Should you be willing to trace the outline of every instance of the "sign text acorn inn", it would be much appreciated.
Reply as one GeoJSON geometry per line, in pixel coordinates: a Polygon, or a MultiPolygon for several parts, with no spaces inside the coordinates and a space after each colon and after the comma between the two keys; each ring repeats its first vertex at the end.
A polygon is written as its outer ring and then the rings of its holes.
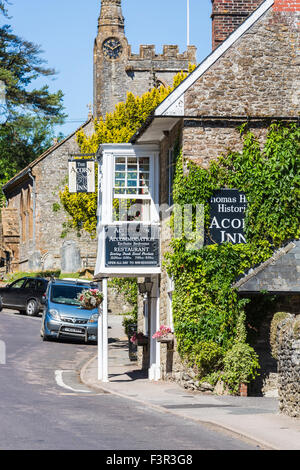
{"type": "Polygon", "coordinates": [[[245,224],[245,215],[247,208],[247,202],[245,194],[235,189],[222,189],[214,191],[214,192],[210,199],[210,218],[209,231],[206,235],[206,244],[211,244],[215,243],[220,244],[225,242],[229,242],[234,244],[241,243],[246,243],[246,240],[244,232],[245,224]]]}

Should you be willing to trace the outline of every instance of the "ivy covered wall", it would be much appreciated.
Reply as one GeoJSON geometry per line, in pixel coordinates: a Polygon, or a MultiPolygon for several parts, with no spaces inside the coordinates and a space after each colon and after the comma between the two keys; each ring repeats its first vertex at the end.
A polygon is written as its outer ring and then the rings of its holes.
{"type": "Polygon", "coordinates": [[[245,306],[248,300],[240,298],[232,285],[237,278],[250,268],[268,259],[276,248],[291,239],[300,238],[299,138],[300,132],[296,125],[271,124],[265,143],[262,147],[245,125],[240,130],[243,147],[242,152],[230,152],[214,161],[206,168],[201,167],[183,159],[182,152],[178,152],[173,194],[175,203],[181,206],[185,204],[204,204],[206,229],[209,218],[209,207],[207,202],[214,189],[235,188],[245,193],[248,201],[248,208],[246,216],[246,232],[247,244],[228,244],[204,246],[201,250],[186,250],[188,241],[183,235],[180,239],[173,238],[171,245],[172,251],[166,254],[165,266],[169,274],[174,279],[173,306],[174,324],[178,350],[181,358],[197,371],[199,379],[214,384],[221,378],[233,393],[238,393],[239,383],[246,383],[253,379],[259,370],[258,357],[248,342],[246,324],[245,306]]]}

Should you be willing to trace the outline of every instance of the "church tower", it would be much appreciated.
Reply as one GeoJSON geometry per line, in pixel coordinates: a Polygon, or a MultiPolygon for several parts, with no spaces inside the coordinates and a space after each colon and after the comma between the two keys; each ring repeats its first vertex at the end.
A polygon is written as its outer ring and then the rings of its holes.
{"type": "Polygon", "coordinates": [[[155,54],[155,45],[140,45],[139,54],[132,54],[130,46],[125,35],[124,18],[122,12],[121,0],[102,0],[100,14],[98,21],[98,32],[94,46],[94,117],[105,117],[107,112],[113,112],[116,104],[126,100],[127,92],[131,92],[135,95],[141,95],[156,86],[163,85],[172,85],[174,75],[179,72],[188,70],[189,63],[196,64],[196,48],[188,45],[188,50],[180,55],[178,45],[164,45],[162,54],[155,54]]]}

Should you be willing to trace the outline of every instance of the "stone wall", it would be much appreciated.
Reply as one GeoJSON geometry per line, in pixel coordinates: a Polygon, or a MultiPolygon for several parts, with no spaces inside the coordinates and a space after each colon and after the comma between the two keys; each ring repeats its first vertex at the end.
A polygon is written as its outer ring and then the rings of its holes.
{"type": "Polygon", "coordinates": [[[167,45],[163,47],[163,54],[157,54],[153,45],[141,45],[139,54],[132,54],[130,45],[128,45],[126,38],[121,36],[123,47],[123,52],[120,58],[113,61],[105,59],[101,50],[104,38],[100,35],[97,39],[95,44],[94,59],[95,75],[94,90],[94,100],[95,104],[94,111],[95,115],[105,117],[106,113],[114,111],[115,107],[118,103],[126,101],[127,93],[130,92],[136,96],[140,96],[156,86],[172,86],[174,77],[177,73],[182,71],[187,72],[190,63],[194,64],[196,61],[195,47],[190,46],[187,52],[180,54],[178,46],[167,45]]]}
{"type": "Polygon", "coordinates": [[[185,116],[189,116],[184,125],[183,148],[184,156],[205,167],[214,159],[231,149],[235,151],[240,151],[242,147],[242,141],[237,130],[238,125],[247,121],[247,116],[261,120],[250,119],[250,127],[262,143],[267,129],[270,122],[264,121],[263,117],[296,117],[299,111],[299,60],[296,52],[299,40],[298,22],[300,13],[270,10],[237,40],[185,93],[185,116]],[[234,120],[239,117],[240,121],[234,120]]]}
{"type": "Polygon", "coordinates": [[[132,311],[133,307],[125,300],[123,294],[119,293],[116,288],[112,286],[108,286],[108,313],[110,314],[117,315],[121,315],[126,314],[132,311]]]}
{"type": "MultiPolygon", "coordinates": [[[[5,223],[7,211],[14,211],[16,223],[15,232],[18,237],[19,245],[18,261],[18,265],[14,265],[14,270],[24,271],[36,271],[56,269],[60,269],[66,272],[75,272],[83,267],[94,267],[96,258],[97,242],[84,232],[79,238],[75,231],[71,230],[62,238],[65,223],[68,217],[61,205],[59,197],[59,191],[63,190],[68,181],[68,161],[71,154],[80,152],[76,139],[76,132],[67,138],[61,143],[55,145],[31,164],[31,172],[36,184],[34,188],[31,177],[17,179],[7,191],[8,208],[2,211],[5,223]]],[[[90,121],[84,129],[87,136],[91,133],[94,125],[90,121]]]]}
{"type": "MultiPolygon", "coordinates": [[[[78,153],[79,149],[76,141],[76,137],[74,134],[63,144],[59,146],[37,165],[33,169],[33,173],[36,179],[36,190],[37,194],[36,205],[36,249],[41,252],[43,267],[45,269],[57,268],[72,272],[76,271],[84,266],[93,267],[95,263],[97,246],[97,242],[84,232],[78,238],[74,230],[70,230],[63,239],[61,236],[64,229],[63,224],[66,222],[68,217],[61,205],[59,197],[59,191],[63,190],[68,180],[68,161],[72,153],[78,153]],[[68,263],[64,262],[65,256],[68,252],[74,253],[72,257],[74,261],[73,266],[68,263]],[[53,205],[59,203],[60,209],[55,211],[53,205]],[[80,257],[81,266],[74,262],[80,257]]],[[[88,135],[93,131],[93,125],[91,122],[84,130],[85,134],[88,135]]]]}
{"type": "Polygon", "coordinates": [[[300,315],[290,315],[278,325],[277,332],[278,350],[277,348],[278,360],[278,372],[279,376],[278,380],[279,392],[279,405],[281,413],[296,418],[300,418],[300,315]]]}
{"type": "Polygon", "coordinates": [[[14,271],[18,267],[19,263],[19,249],[20,237],[19,218],[19,214],[17,210],[13,208],[2,208],[1,215],[1,246],[2,256],[6,257],[9,253],[9,266],[5,266],[4,273],[8,270],[14,271]]]}
{"type": "Polygon", "coordinates": [[[297,49],[299,38],[298,24],[300,13],[276,12],[271,9],[266,13],[227,50],[187,91],[185,95],[185,115],[192,116],[259,116],[297,116],[299,109],[299,77],[297,49]]]}

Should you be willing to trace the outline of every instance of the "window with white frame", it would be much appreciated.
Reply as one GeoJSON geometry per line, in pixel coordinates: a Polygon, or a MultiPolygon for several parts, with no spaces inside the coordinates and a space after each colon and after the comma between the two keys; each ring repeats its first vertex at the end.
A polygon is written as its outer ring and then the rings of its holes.
{"type": "Polygon", "coordinates": [[[147,156],[115,156],[114,167],[113,202],[113,221],[150,222],[151,194],[152,168],[152,164],[151,157],[147,156]]]}

